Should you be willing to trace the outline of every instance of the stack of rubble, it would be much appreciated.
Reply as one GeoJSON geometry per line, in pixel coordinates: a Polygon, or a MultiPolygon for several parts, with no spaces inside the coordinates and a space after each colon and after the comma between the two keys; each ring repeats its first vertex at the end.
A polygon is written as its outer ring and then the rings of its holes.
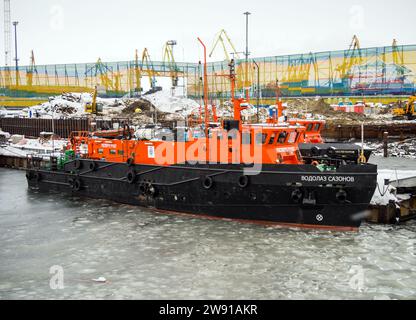
{"type": "MultiPolygon", "coordinates": [[[[81,117],[86,115],[85,106],[92,103],[92,94],[88,93],[63,93],[61,96],[50,97],[48,102],[24,109],[20,112],[19,116],[33,118],[68,118],[81,117]]],[[[123,101],[118,99],[109,99],[97,98],[97,106],[103,110],[103,114],[108,115],[120,113],[125,107],[123,101]]]]}
{"type": "MultiPolygon", "coordinates": [[[[388,144],[388,150],[389,156],[393,157],[413,159],[416,159],[416,138],[411,138],[413,139],[408,139],[403,141],[397,142],[392,142],[388,144]]],[[[372,155],[379,156],[383,156],[384,152],[383,145],[382,143],[376,143],[378,142],[372,143],[370,142],[366,144],[368,148],[374,150],[372,155]]]]}

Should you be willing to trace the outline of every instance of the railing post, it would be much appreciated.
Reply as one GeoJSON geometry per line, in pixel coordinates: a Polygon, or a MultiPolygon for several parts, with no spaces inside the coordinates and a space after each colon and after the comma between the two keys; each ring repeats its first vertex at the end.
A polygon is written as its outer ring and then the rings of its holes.
{"type": "Polygon", "coordinates": [[[384,158],[387,158],[388,156],[388,132],[384,132],[383,135],[383,146],[384,154],[384,158]]]}

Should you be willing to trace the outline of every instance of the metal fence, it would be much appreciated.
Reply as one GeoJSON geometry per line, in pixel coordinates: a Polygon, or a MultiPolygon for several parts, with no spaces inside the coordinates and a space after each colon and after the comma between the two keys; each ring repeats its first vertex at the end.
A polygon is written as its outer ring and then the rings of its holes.
{"type": "MultiPolygon", "coordinates": [[[[415,92],[416,76],[416,45],[404,45],[322,52],[249,59],[248,65],[244,60],[236,60],[237,82],[237,91],[242,92],[245,87],[249,87],[253,97],[259,94],[262,99],[276,96],[276,80],[279,80],[281,94],[289,97],[319,95],[323,96],[380,95],[406,95],[415,92]],[[259,67],[258,71],[255,62],[259,67]]],[[[59,94],[63,92],[80,92],[93,89],[97,84],[102,89],[104,96],[118,97],[139,91],[141,85],[139,76],[148,77],[148,66],[141,61],[103,62],[99,60],[95,63],[30,66],[20,67],[17,72],[13,69],[0,68],[0,95],[15,97],[35,97],[59,94]]],[[[174,67],[163,62],[154,62],[150,70],[155,77],[179,77],[189,96],[195,98],[200,98],[202,94],[202,68],[200,63],[177,63],[174,67]]],[[[228,61],[209,63],[208,70],[210,99],[227,99],[230,95],[229,79],[225,76],[229,73],[228,61]]]]}
{"type": "Polygon", "coordinates": [[[117,123],[119,127],[130,123],[129,119],[113,119],[109,120],[105,119],[95,119],[95,120],[86,118],[70,119],[54,119],[52,124],[52,119],[21,118],[0,118],[0,129],[11,134],[15,134],[24,135],[28,137],[39,137],[41,132],[53,132],[61,138],[69,138],[71,132],[78,131],[91,131],[103,129],[112,129],[115,123],[117,123]]]}

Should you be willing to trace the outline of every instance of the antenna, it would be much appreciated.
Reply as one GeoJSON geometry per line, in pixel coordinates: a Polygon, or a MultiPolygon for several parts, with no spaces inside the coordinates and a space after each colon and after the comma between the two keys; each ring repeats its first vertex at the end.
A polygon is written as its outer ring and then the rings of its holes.
{"type": "Polygon", "coordinates": [[[5,54],[5,66],[8,67],[11,65],[11,15],[10,4],[10,0],[4,0],[4,34],[5,54]]]}

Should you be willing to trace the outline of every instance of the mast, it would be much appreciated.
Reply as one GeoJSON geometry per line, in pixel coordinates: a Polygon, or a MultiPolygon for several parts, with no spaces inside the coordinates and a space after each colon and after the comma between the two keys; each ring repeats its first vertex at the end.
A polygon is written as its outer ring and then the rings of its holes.
{"type": "Polygon", "coordinates": [[[208,86],[207,65],[207,50],[205,45],[199,37],[198,36],[198,41],[200,42],[204,49],[204,81],[203,85],[204,93],[204,101],[205,121],[205,128],[206,148],[206,157],[208,163],[209,155],[209,147],[208,128],[209,124],[208,103],[208,86]]]}

